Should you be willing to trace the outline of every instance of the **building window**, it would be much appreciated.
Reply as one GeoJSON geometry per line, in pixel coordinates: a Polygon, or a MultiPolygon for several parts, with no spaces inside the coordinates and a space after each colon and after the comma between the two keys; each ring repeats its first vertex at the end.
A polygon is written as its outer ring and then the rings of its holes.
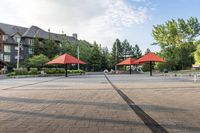
{"type": "Polygon", "coordinates": [[[9,38],[8,37],[7,35],[2,35],[2,40],[5,41],[9,38]]]}
{"type": "Polygon", "coordinates": [[[33,49],[32,48],[28,48],[28,52],[30,55],[33,54],[33,49]]]}
{"type": "Polygon", "coordinates": [[[4,45],[4,52],[9,53],[11,52],[11,46],[9,45],[4,45]]]}
{"type": "Polygon", "coordinates": [[[4,61],[6,62],[10,62],[10,55],[4,55],[4,61]]]}
{"type": "Polygon", "coordinates": [[[32,46],[33,44],[33,39],[28,39],[28,44],[32,46]]]}
{"type": "Polygon", "coordinates": [[[21,37],[16,35],[15,37],[14,35],[14,38],[15,42],[19,43],[21,41],[21,37]]]}

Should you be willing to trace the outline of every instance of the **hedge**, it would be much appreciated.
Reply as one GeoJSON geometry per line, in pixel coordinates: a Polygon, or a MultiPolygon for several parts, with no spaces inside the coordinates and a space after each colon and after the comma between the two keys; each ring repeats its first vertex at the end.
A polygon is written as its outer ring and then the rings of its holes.
{"type": "MultiPolygon", "coordinates": [[[[42,69],[42,71],[38,71],[37,68],[31,68],[28,72],[28,70],[24,68],[19,68],[21,69],[13,69],[15,70],[7,75],[9,76],[24,75],[37,75],[42,73],[42,72],[43,70],[44,74],[65,74],[65,69],[61,68],[46,68],[42,69]]],[[[67,70],[68,74],[85,74],[85,71],[81,70],[67,70]]]]}

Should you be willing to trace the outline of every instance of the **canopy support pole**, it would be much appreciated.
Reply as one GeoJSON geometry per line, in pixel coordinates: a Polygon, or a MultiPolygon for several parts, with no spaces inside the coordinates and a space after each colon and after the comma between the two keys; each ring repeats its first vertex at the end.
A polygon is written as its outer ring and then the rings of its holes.
{"type": "Polygon", "coordinates": [[[66,63],[65,65],[65,77],[68,77],[67,68],[68,67],[66,63]]]}
{"type": "Polygon", "coordinates": [[[130,66],[130,76],[131,74],[131,64],[130,66]]]}
{"type": "Polygon", "coordinates": [[[150,61],[150,76],[152,76],[152,61],[150,61]]]}

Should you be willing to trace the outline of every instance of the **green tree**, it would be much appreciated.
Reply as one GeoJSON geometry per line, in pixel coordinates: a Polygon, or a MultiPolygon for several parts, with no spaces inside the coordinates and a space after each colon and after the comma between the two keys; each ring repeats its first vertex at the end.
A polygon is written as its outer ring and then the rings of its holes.
{"type": "Polygon", "coordinates": [[[101,70],[102,56],[101,50],[100,49],[97,43],[95,42],[94,42],[91,52],[89,57],[90,57],[88,62],[90,66],[93,71],[97,71],[101,70]]]}
{"type": "Polygon", "coordinates": [[[105,48],[101,48],[102,56],[101,63],[102,61],[101,66],[101,70],[103,70],[111,68],[110,58],[110,54],[107,47],[103,47],[105,48]]]}
{"type": "Polygon", "coordinates": [[[128,57],[134,57],[135,55],[134,54],[136,53],[134,53],[132,45],[130,45],[130,43],[125,39],[121,44],[122,49],[122,53],[121,54],[124,59],[128,57]]]}
{"type": "Polygon", "coordinates": [[[62,33],[60,47],[60,54],[63,54],[67,52],[68,54],[70,50],[70,43],[67,39],[67,36],[63,33],[62,33]]]}
{"type": "Polygon", "coordinates": [[[45,50],[42,54],[46,55],[47,57],[51,59],[57,55],[59,55],[60,51],[60,49],[59,44],[54,41],[51,35],[50,31],[49,29],[48,38],[49,39],[44,40],[44,50],[45,50]]]}
{"type": "Polygon", "coordinates": [[[133,49],[134,53],[134,56],[133,57],[138,59],[139,58],[142,56],[142,52],[137,44],[136,44],[133,49]]]}
{"type": "Polygon", "coordinates": [[[111,55],[112,60],[112,64],[113,66],[118,63],[121,58],[122,60],[122,52],[123,54],[122,48],[121,41],[118,39],[117,38],[113,45],[111,55]]]}
{"type": "Polygon", "coordinates": [[[41,69],[49,60],[50,59],[46,56],[42,54],[38,55],[36,55],[28,59],[29,65],[29,66],[39,68],[37,69],[41,69]]]}
{"type": "Polygon", "coordinates": [[[162,51],[162,55],[167,61],[166,65],[167,64],[171,64],[170,66],[168,65],[169,69],[173,69],[171,70],[178,69],[184,69],[191,66],[194,62],[193,54],[192,54],[195,50],[195,45],[196,37],[199,35],[200,31],[200,25],[197,18],[195,18],[191,17],[189,20],[179,19],[176,21],[173,19],[168,21],[164,24],[160,25],[157,25],[153,27],[153,36],[156,41],[156,45],[160,46],[162,51]]]}
{"type": "Polygon", "coordinates": [[[196,46],[198,47],[197,48],[195,52],[194,53],[195,63],[196,65],[200,65],[200,44],[196,46]]]}
{"type": "Polygon", "coordinates": [[[38,55],[42,53],[43,53],[44,50],[43,49],[39,41],[38,37],[35,37],[33,40],[33,53],[34,55],[38,55]]]}

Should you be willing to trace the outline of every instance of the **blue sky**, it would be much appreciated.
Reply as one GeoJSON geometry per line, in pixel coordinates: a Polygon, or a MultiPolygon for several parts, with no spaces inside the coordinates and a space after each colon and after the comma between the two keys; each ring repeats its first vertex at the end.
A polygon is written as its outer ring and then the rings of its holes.
{"type": "Polygon", "coordinates": [[[144,52],[148,47],[153,51],[158,51],[160,47],[154,46],[149,45],[154,42],[152,35],[152,26],[158,24],[163,24],[168,20],[174,18],[174,19],[181,18],[187,19],[191,16],[195,17],[200,18],[200,11],[199,7],[200,3],[200,0],[55,0],[7,0],[5,1],[1,1],[0,8],[1,15],[0,22],[18,25],[28,27],[35,25],[40,27],[46,30],[50,28],[52,32],[61,33],[63,30],[66,34],[70,35],[73,33],[78,33],[79,39],[83,39],[87,40],[92,43],[95,40],[103,46],[107,46],[110,50],[113,43],[116,38],[119,38],[121,40],[127,39],[133,45],[137,43],[141,48],[144,52]]]}
{"type": "MultiPolygon", "coordinates": [[[[129,34],[128,34],[130,42],[135,42],[142,45],[140,45],[142,48],[144,52],[147,47],[149,48],[153,51],[158,51],[160,47],[156,46],[151,46],[150,44],[155,41],[154,40],[151,34],[152,34],[152,29],[153,25],[162,24],[169,20],[173,18],[173,19],[182,18],[187,19],[191,17],[191,16],[194,17],[200,18],[200,13],[199,15],[200,9],[199,10],[200,1],[198,0],[147,0],[144,2],[139,3],[144,6],[145,6],[145,2],[149,2],[148,8],[150,8],[148,13],[149,19],[143,23],[140,24],[135,27],[134,31],[131,31],[129,29],[129,34]]],[[[134,5],[134,1],[133,3],[131,0],[127,2],[134,5]]]]}

